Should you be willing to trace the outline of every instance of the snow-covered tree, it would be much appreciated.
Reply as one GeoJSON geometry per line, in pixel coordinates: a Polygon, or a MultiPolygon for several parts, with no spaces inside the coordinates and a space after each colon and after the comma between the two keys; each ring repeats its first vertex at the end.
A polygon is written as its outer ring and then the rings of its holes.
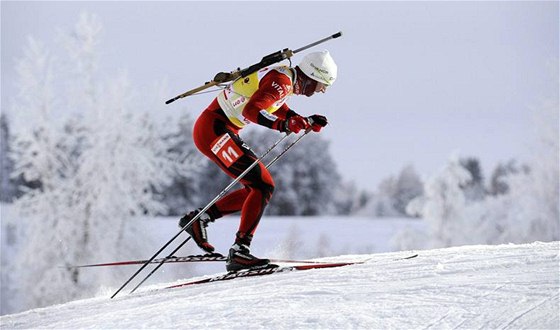
{"type": "Polygon", "coordinates": [[[464,165],[454,159],[450,161],[443,171],[427,182],[425,195],[412,201],[408,208],[410,212],[419,213],[429,226],[426,234],[410,230],[399,234],[394,243],[401,248],[426,248],[470,244],[526,243],[537,240],[544,241],[552,241],[560,239],[559,185],[558,102],[553,102],[538,109],[540,121],[537,126],[542,140],[529,167],[525,166],[520,169],[512,167],[496,176],[495,187],[492,194],[483,199],[477,198],[469,198],[469,191],[464,189],[473,181],[472,171],[467,171],[464,165]]]}
{"type": "Polygon", "coordinates": [[[208,168],[209,162],[195,147],[192,137],[192,128],[194,124],[192,117],[189,113],[186,113],[177,120],[176,129],[164,138],[168,147],[167,152],[177,166],[176,173],[173,177],[171,183],[165,186],[158,192],[162,197],[162,201],[168,208],[168,215],[172,215],[181,216],[191,210],[205,204],[212,199],[206,192],[217,194],[219,188],[214,186],[214,181],[204,176],[208,174],[208,168]]]}
{"type": "Polygon", "coordinates": [[[424,195],[412,201],[407,208],[407,212],[414,214],[420,214],[427,223],[429,230],[431,247],[446,247],[463,242],[464,243],[468,242],[468,237],[467,229],[472,225],[465,216],[466,198],[464,193],[461,187],[472,179],[470,173],[461,165],[460,161],[457,157],[453,157],[437,176],[432,178],[426,183],[424,195]]]}
{"type": "Polygon", "coordinates": [[[339,186],[335,191],[333,198],[333,202],[336,210],[336,213],[340,215],[347,215],[354,214],[358,212],[365,207],[371,197],[369,193],[365,191],[360,191],[353,182],[341,182],[339,186]]]}
{"type": "Polygon", "coordinates": [[[97,107],[97,111],[87,123],[87,138],[89,143],[80,156],[80,166],[72,180],[73,199],[72,204],[74,211],[83,216],[83,243],[88,250],[86,255],[95,255],[99,258],[114,258],[128,248],[131,253],[136,247],[128,247],[124,239],[127,221],[132,217],[146,213],[163,213],[166,207],[155,199],[153,188],[160,188],[164,184],[169,182],[172,172],[165,154],[165,146],[159,136],[158,129],[146,115],[139,112],[133,105],[127,80],[121,77],[109,85],[97,107]]]}
{"type": "Polygon", "coordinates": [[[0,202],[10,202],[17,196],[17,191],[16,180],[12,176],[14,169],[14,163],[12,158],[10,157],[13,141],[10,129],[10,126],[7,115],[1,112],[0,117],[0,174],[1,178],[0,185],[0,202]]]}
{"type": "Polygon", "coordinates": [[[560,202],[559,153],[559,136],[558,125],[559,121],[558,100],[556,99],[545,103],[534,109],[536,121],[535,125],[538,130],[540,140],[534,151],[534,155],[528,170],[527,167],[513,175],[507,176],[505,180],[508,188],[508,192],[489,199],[489,205],[486,209],[485,217],[498,221],[501,230],[496,231],[493,241],[500,243],[506,242],[519,243],[528,242],[536,240],[551,241],[560,239],[560,215],[559,206],[560,202]]]}
{"type": "MultiPolygon", "coordinates": [[[[15,298],[16,293],[15,286],[17,275],[13,273],[14,267],[12,256],[17,253],[18,243],[20,239],[17,228],[17,223],[6,210],[6,205],[2,205],[0,209],[1,216],[0,245],[2,250],[0,254],[0,267],[2,270],[0,273],[0,280],[2,284],[0,287],[0,295],[3,299],[0,305],[0,314],[2,315],[10,312],[18,303],[15,298]]],[[[3,112],[0,116],[0,142],[1,146],[0,155],[1,174],[2,180],[0,190],[0,202],[10,203],[17,195],[17,185],[19,180],[12,178],[14,170],[14,163],[10,156],[13,142],[8,119],[3,112]]]]}
{"type": "Polygon", "coordinates": [[[67,185],[64,179],[70,175],[67,158],[58,146],[59,134],[53,123],[52,113],[56,105],[53,83],[54,79],[54,59],[42,44],[30,38],[22,59],[18,62],[17,69],[19,79],[17,83],[20,92],[14,104],[15,113],[29,116],[27,130],[19,133],[14,149],[16,155],[15,174],[21,174],[26,181],[36,181],[41,183],[38,189],[28,190],[16,203],[29,221],[20,225],[25,231],[26,244],[21,252],[19,269],[15,269],[21,276],[20,290],[32,289],[27,293],[32,306],[43,305],[51,301],[49,296],[58,296],[56,291],[62,289],[57,286],[72,283],[70,272],[62,272],[49,265],[64,259],[65,250],[64,243],[58,236],[57,229],[61,228],[61,222],[66,216],[64,193],[67,185]],[[33,290],[33,286],[27,287],[25,282],[37,284],[37,291],[33,290]],[[41,283],[50,283],[51,285],[41,285],[41,283]]]}
{"type": "Polygon", "coordinates": [[[18,114],[37,119],[28,123],[29,131],[20,133],[14,150],[17,154],[15,168],[27,180],[40,182],[38,189],[30,190],[16,202],[26,221],[21,224],[26,242],[17,258],[18,288],[25,292],[23,304],[28,308],[47,305],[90,294],[98,289],[100,285],[112,285],[121,273],[118,269],[108,278],[60,266],[77,264],[97,260],[113,260],[117,258],[138,257],[142,251],[150,250],[150,237],[135,230],[133,218],[145,214],[165,213],[165,207],[154,194],[171,181],[175,164],[167,155],[168,148],[162,136],[169,132],[154,122],[143,102],[139,101],[125,74],[121,73],[107,81],[99,78],[97,59],[101,25],[94,15],[82,14],[77,24],[71,32],[59,38],[65,49],[63,61],[54,62],[48,51],[32,38],[18,66],[20,94],[13,108],[18,114]],[[55,110],[59,112],[73,112],[78,114],[63,123],[52,114],[55,110]]]}
{"type": "Polygon", "coordinates": [[[480,164],[480,162],[477,158],[473,157],[467,157],[460,160],[461,165],[470,173],[471,179],[467,182],[462,187],[468,200],[481,200],[485,198],[486,191],[484,184],[484,178],[480,164]]]}
{"type": "Polygon", "coordinates": [[[414,214],[407,214],[406,208],[410,201],[423,194],[423,183],[412,165],[407,165],[401,170],[397,176],[391,176],[383,180],[379,185],[375,194],[368,196],[366,201],[356,213],[361,215],[375,217],[392,217],[417,216],[414,214]]]}
{"type": "MultiPolygon", "coordinates": [[[[213,199],[227,186],[231,183],[234,179],[226,174],[214,163],[204,157],[200,162],[197,162],[196,171],[200,173],[197,179],[197,193],[200,203],[196,206],[200,207],[204,206],[213,199]]],[[[241,189],[243,185],[239,184],[233,186],[228,192],[231,192],[237,189],[241,189]]],[[[188,194],[192,194],[191,190],[188,194]]]]}
{"type": "Polygon", "coordinates": [[[523,173],[528,174],[530,170],[527,165],[520,165],[515,162],[515,160],[511,160],[506,163],[499,163],[496,167],[492,173],[489,184],[488,190],[489,194],[494,196],[501,195],[505,194],[509,192],[509,187],[507,183],[508,177],[518,174],[523,173]]]}
{"type": "MultiPolygon", "coordinates": [[[[82,14],[78,23],[72,33],[62,38],[72,65],[71,70],[78,82],[72,86],[82,86],[68,94],[74,96],[68,104],[76,104],[85,110],[80,116],[82,127],[75,128],[77,144],[81,146],[78,159],[79,165],[73,176],[68,180],[70,185],[70,208],[74,217],[79,218],[73,258],[74,263],[92,257],[107,259],[132,255],[140,249],[140,240],[126,240],[126,234],[134,230],[134,226],[129,223],[134,215],[165,213],[165,205],[158,201],[155,195],[156,190],[169,183],[173,172],[173,166],[166,154],[167,148],[160,134],[162,128],[155,124],[149,115],[144,111],[125,74],[121,72],[109,82],[102,83],[97,76],[97,44],[102,27],[94,15],[82,14]]],[[[109,279],[98,279],[94,281],[89,277],[87,285],[97,285],[102,282],[107,283],[109,279]]]]}

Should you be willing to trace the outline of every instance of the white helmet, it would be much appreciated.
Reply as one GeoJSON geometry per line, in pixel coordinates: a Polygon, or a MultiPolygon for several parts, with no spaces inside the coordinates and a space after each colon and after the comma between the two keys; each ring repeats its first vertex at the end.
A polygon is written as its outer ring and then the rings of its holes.
{"type": "Polygon", "coordinates": [[[337,77],[337,66],[327,50],[322,51],[310,53],[304,57],[298,66],[305,75],[312,79],[322,83],[327,86],[329,86],[333,84],[337,77]]]}

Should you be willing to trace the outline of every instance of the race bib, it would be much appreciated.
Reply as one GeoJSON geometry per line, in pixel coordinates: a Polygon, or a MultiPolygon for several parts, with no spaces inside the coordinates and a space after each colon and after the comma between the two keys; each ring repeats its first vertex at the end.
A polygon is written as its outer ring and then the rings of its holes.
{"type": "Polygon", "coordinates": [[[227,133],[217,139],[212,145],[211,149],[214,154],[219,158],[226,167],[229,167],[243,155],[242,150],[236,145],[234,141],[228,133],[227,133]]]}

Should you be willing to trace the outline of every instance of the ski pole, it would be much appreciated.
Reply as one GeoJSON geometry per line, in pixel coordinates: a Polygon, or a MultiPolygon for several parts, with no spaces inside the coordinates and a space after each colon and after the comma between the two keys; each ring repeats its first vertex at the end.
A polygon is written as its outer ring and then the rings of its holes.
{"type": "Polygon", "coordinates": [[[268,165],[266,165],[267,170],[270,166],[271,166],[291,148],[296,144],[306,135],[311,131],[311,128],[309,128],[300,136],[290,144],[278,155],[270,161],[268,165]]]}
{"type": "Polygon", "coordinates": [[[260,62],[252,65],[244,69],[238,69],[230,73],[222,72],[217,73],[212,81],[207,82],[203,85],[188,91],[166,101],[165,104],[169,104],[177,100],[197,93],[203,90],[219,84],[235,80],[240,77],[245,77],[254,72],[283,60],[289,59],[295,54],[302,51],[332,39],[342,36],[342,32],[340,31],[332,35],[297,49],[293,51],[287,48],[268,55],[262,58],[260,62]]]}
{"type": "MultiPolygon", "coordinates": [[[[130,277],[111,297],[111,299],[113,298],[136,277],[142,270],[165,249],[187,228],[188,228],[217,201],[221,198],[236,184],[253,168],[269,153],[290,134],[286,134],[273,144],[263,155],[258,158],[243,172],[225,188],[211,201],[192,219],[176,234],[163,246],[130,277]]],[[[176,251],[172,252],[175,253],[176,251]]]]}
{"type": "Polygon", "coordinates": [[[182,247],[191,239],[191,236],[187,236],[189,237],[186,239],[170,253],[169,254],[166,258],[159,262],[157,266],[132,289],[129,293],[130,294],[134,293],[139,287],[157,271],[166,261],[165,259],[170,258],[182,247]]]}
{"type": "MultiPolygon", "coordinates": [[[[133,293],[149,278],[165,263],[183,246],[192,238],[190,236],[185,240],[176,248],[153,269],[139,284],[130,291],[130,294],[133,293]]],[[[296,144],[306,135],[311,131],[311,129],[307,129],[304,134],[300,136],[286,147],[282,152],[270,161],[268,165],[266,165],[267,170],[271,166],[291,148],[296,144]]],[[[259,158],[261,159],[265,157],[269,152],[272,148],[266,151],[264,155],[259,158]]],[[[193,220],[183,227],[186,228],[191,224],[193,220]]],[[[272,147],[274,147],[280,142],[278,142],[272,147]]],[[[213,205],[212,201],[209,205],[213,205]]],[[[203,213],[202,210],[199,214],[203,213]]],[[[246,173],[242,173],[243,176],[246,173]]],[[[288,136],[287,134],[284,138],[288,136]]]]}

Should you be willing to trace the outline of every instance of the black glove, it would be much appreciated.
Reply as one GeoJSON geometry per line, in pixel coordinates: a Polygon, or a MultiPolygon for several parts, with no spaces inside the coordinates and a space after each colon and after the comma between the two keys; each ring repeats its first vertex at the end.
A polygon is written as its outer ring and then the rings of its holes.
{"type": "Polygon", "coordinates": [[[311,126],[314,132],[320,132],[320,130],[328,124],[327,118],[326,117],[321,115],[316,114],[308,117],[307,118],[311,126]]]}

